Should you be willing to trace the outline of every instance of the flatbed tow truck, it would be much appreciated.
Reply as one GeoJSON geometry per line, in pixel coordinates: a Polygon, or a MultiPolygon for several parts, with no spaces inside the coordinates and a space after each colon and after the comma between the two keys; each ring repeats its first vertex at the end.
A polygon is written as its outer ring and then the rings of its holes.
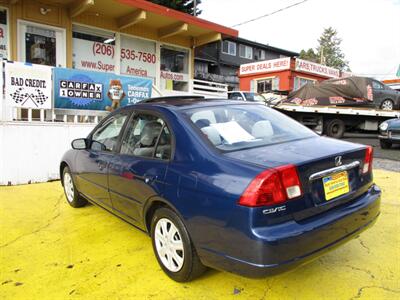
{"type": "Polygon", "coordinates": [[[367,131],[378,131],[379,124],[390,118],[400,117],[400,110],[382,110],[365,107],[329,106],[307,106],[285,103],[281,103],[272,107],[291,117],[320,134],[324,133],[328,136],[336,138],[341,138],[346,131],[357,129],[367,131]]]}

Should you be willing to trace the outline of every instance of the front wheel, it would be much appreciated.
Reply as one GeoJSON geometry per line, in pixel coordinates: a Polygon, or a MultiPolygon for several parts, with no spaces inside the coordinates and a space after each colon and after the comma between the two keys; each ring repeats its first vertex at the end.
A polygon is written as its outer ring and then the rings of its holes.
{"type": "Polygon", "coordinates": [[[71,173],[69,167],[65,167],[63,171],[63,182],[64,192],[67,199],[67,201],[72,207],[77,208],[85,206],[87,204],[87,200],[81,197],[75,187],[71,173]]]}
{"type": "Polygon", "coordinates": [[[188,233],[183,223],[176,213],[168,208],[159,208],[155,213],[152,219],[151,226],[151,235],[154,252],[159,264],[165,273],[172,279],[179,282],[185,282],[190,281],[201,275],[206,269],[206,268],[201,262],[188,233]]]}
{"type": "Polygon", "coordinates": [[[392,100],[384,100],[381,104],[380,108],[383,110],[393,110],[394,108],[394,104],[392,100]]]}
{"type": "Polygon", "coordinates": [[[392,143],[389,142],[384,140],[380,140],[380,145],[382,149],[387,149],[391,148],[392,144],[392,143]]]}

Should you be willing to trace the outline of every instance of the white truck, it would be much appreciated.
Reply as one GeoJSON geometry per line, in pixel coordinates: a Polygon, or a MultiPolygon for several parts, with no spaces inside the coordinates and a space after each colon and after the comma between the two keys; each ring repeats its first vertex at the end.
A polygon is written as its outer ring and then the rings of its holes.
{"type": "Polygon", "coordinates": [[[400,116],[400,111],[392,110],[393,111],[374,109],[365,107],[311,106],[306,106],[284,103],[274,106],[274,108],[291,117],[310,128],[321,134],[323,133],[331,137],[337,138],[341,138],[346,131],[357,129],[368,131],[378,131],[379,124],[386,120],[400,116]]]}

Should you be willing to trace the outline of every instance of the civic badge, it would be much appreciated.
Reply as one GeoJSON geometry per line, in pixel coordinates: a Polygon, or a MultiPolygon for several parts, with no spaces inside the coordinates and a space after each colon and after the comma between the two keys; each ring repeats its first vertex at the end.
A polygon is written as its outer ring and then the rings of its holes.
{"type": "Polygon", "coordinates": [[[335,166],[341,166],[342,164],[342,156],[339,156],[335,157],[335,166]]]}

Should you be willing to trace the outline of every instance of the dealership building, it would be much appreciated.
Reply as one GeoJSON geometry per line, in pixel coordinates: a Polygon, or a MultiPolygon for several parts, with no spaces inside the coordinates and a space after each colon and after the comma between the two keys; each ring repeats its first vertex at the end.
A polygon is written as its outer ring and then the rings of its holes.
{"type": "Polygon", "coordinates": [[[262,93],[267,93],[273,91],[278,91],[283,93],[287,93],[291,91],[296,90],[307,83],[319,82],[327,79],[338,78],[347,74],[341,74],[340,70],[297,58],[286,57],[282,58],[261,61],[247,64],[241,64],[239,72],[240,90],[262,93]]]}
{"type": "MultiPolygon", "coordinates": [[[[196,93],[196,82],[194,78],[194,54],[197,47],[229,37],[238,37],[238,31],[193,16],[142,0],[48,0],[44,1],[24,0],[0,1],[0,73],[0,84],[3,88],[0,109],[0,138],[7,147],[0,147],[0,185],[44,181],[59,177],[57,166],[63,152],[70,147],[72,138],[83,137],[111,110],[150,97],[196,93]]],[[[225,87],[211,85],[211,92],[226,94],[225,87]]],[[[203,81],[200,93],[206,93],[203,81]]]]}

